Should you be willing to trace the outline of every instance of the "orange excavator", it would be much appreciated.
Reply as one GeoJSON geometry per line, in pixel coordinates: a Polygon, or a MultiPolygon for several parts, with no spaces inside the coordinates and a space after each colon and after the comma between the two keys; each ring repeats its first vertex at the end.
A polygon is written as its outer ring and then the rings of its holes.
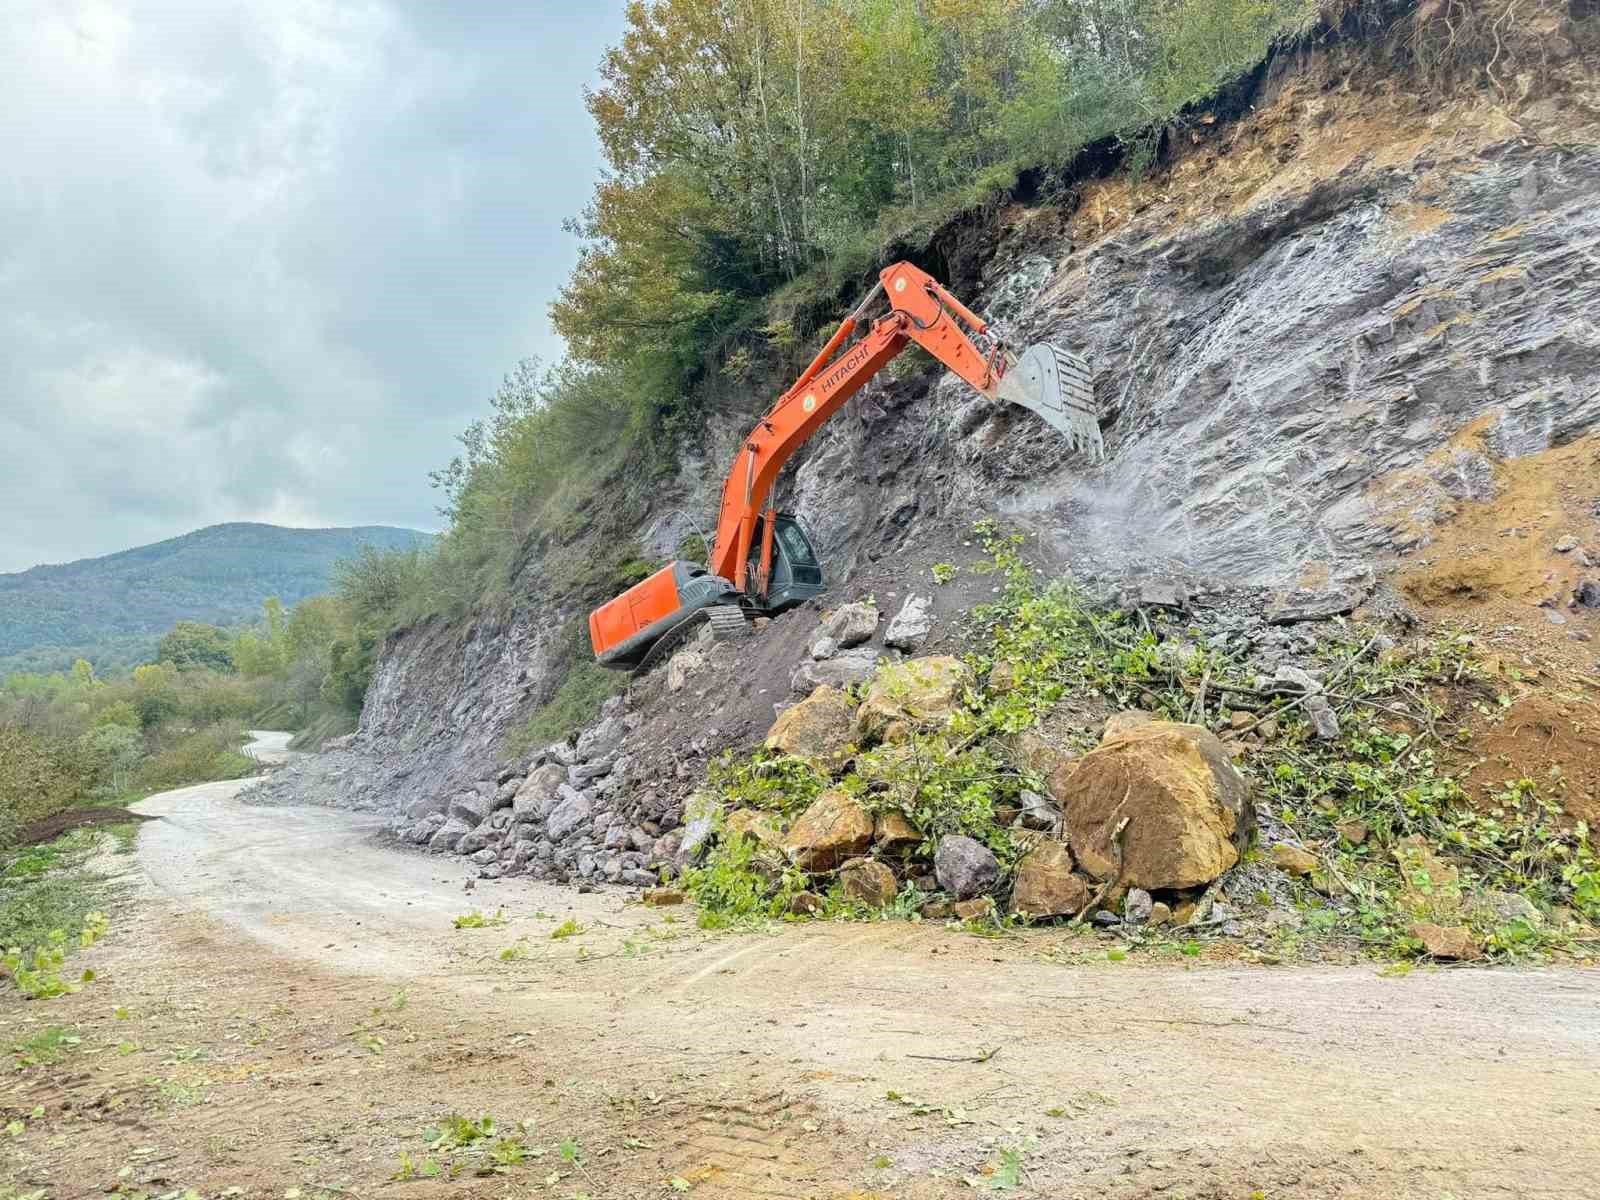
{"type": "Polygon", "coordinates": [[[592,650],[601,665],[643,672],[689,629],[709,619],[719,637],[744,633],[751,619],[784,611],[826,590],[823,569],[811,539],[796,517],[772,509],[770,498],[779,473],[791,456],[852,396],[908,346],[918,344],[990,401],[1013,403],[1033,411],[1091,457],[1099,459],[1104,451],[1093,402],[1090,372],[1083,359],[1045,342],[1016,355],[991,332],[988,324],[928,274],[903,261],[883,270],[877,283],[797,379],[750,432],[724,484],[717,530],[707,565],[673,561],[589,615],[592,650]],[[849,341],[880,293],[888,299],[888,314],[871,321],[861,339],[849,341]]]}

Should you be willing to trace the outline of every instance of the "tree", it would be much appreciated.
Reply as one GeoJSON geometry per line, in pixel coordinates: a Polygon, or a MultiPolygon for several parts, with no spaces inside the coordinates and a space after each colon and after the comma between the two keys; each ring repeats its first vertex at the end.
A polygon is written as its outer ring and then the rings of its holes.
{"type": "Polygon", "coordinates": [[[235,669],[230,636],[223,630],[213,625],[189,621],[181,621],[159,643],[156,662],[170,664],[181,670],[201,668],[230,673],[235,669]]]}

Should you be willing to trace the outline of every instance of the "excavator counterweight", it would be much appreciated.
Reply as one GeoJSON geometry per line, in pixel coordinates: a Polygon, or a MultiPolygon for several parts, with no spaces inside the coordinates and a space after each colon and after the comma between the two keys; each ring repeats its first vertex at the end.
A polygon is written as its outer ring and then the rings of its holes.
{"type": "Polygon", "coordinates": [[[716,536],[706,566],[674,561],[590,614],[591,643],[601,665],[638,671],[646,670],[693,625],[710,618],[720,634],[741,627],[741,619],[778,613],[824,591],[825,581],[817,550],[796,518],[772,509],[770,499],[779,474],[791,456],[852,396],[910,344],[920,345],[987,399],[1030,409],[1095,462],[1105,454],[1093,401],[1092,374],[1083,359],[1054,345],[1040,342],[1017,355],[991,333],[988,324],[922,270],[902,261],[885,269],[874,287],[746,438],[724,483],[716,536]],[[882,292],[889,309],[852,342],[867,309],[882,292]]]}

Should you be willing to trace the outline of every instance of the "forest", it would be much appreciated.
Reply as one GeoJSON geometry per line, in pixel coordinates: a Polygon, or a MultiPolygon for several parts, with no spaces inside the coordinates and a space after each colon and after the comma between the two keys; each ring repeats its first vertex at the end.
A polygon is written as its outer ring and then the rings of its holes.
{"type": "Polygon", "coordinates": [[[86,659],[64,672],[20,672],[0,679],[0,849],[23,837],[32,824],[68,808],[122,805],[144,795],[196,782],[240,777],[256,767],[241,751],[248,727],[299,730],[308,743],[354,729],[372,667],[379,634],[357,623],[351,597],[359,596],[374,563],[405,559],[406,550],[388,555],[370,547],[335,568],[335,592],[306,599],[289,610],[275,597],[264,602],[258,619],[232,629],[191,621],[178,622],[161,640],[152,661],[101,677],[86,659]]]}

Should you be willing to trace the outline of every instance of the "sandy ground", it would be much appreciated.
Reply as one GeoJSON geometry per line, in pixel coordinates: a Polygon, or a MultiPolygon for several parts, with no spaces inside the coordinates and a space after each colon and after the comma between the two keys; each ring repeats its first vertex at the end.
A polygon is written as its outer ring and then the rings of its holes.
{"type": "Polygon", "coordinates": [[[100,977],[80,994],[45,1003],[0,999],[0,1038],[7,1047],[55,1024],[83,1039],[58,1063],[21,1068],[0,1086],[0,1124],[20,1118],[25,1129],[0,1141],[0,1179],[58,1200],[108,1191],[287,1197],[402,1195],[562,1196],[925,1197],[1006,1184],[1005,1151],[1020,1151],[1022,1194],[1098,1197],[1590,1196],[1600,1161],[1600,973],[1423,969],[1389,978],[1373,967],[1284,969],[1110,963],[1096,941],[1051,930],[998,940],[905,923],[806,926],[718,936],[695,930],[691,909],[648,910],[616,892],[589,896],[524,880],[484,882],[466,894],[463,865],[382,846],[372,820],[333,810],[247,807],[224,782],[153,797],[127,870],[138,896],[117,912],[110,937],[82,957],[100,977]],[[427,1159],[427,1129],[452,1112],[534,1122],[527,1144],[545,1152],[494,1175],[462,1172],[395,1182],[402,1154],[427,1159]],[[501,908],[506,925],[456,931],[453,916],[501,908]],[[549,936],[571,918],[584,927],[575,937],[549,936]]]}

